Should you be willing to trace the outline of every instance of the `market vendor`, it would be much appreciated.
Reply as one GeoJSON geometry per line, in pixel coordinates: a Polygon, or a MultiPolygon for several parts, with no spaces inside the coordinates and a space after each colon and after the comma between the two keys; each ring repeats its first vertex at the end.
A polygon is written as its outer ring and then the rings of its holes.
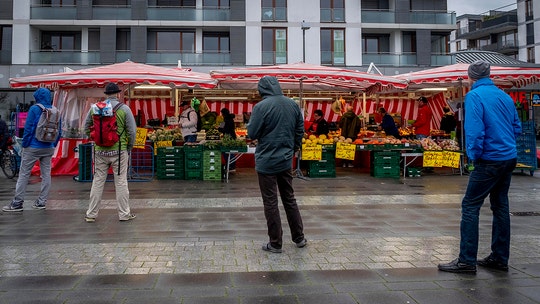
{"type": "Polygon", "coordinates": [[[379,113],[382,117],[382,121],[379,126],[379,129],[385,130],[384,131],[387,136],[393,136],[396,138],[402,138],[400,137],[399,132],[395,122],[391,115],[387,113],[384,107],[380,107],[378,111],[379,113]]]}
{"type": "Polygon", "coordinates": [[[326,135],[329,133],[329,129],[327,121],[324,118],[324,114],[322,110],[318,109],[314,111],[314,120],[307,130],[308,134],[319,135],[323,134],[326,135]]]}
{"type": "Polygon", "coordinates": [[[412,125],[415,129],[416,138],[419,139],[425,138],[430,136],[430,132],[431,130],[430,126],[432,118],[432,112],[428,105],[428,99],[422,95],[418,100],[419,104],[418,115],[416,121],[412,125]]]}

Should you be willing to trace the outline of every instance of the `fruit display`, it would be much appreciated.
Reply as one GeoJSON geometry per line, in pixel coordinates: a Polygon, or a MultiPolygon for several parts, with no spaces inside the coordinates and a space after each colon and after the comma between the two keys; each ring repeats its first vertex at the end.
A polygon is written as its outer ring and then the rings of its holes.
{"type": "Polygon", "coordinates": [[[402,127],[398,129],[399,135],[402,137],[406,137],[415,135],[414,128],[406,127],[402,127]]]}
{"type": "Polygon", "coordinates": [[[458,142],[452,139],[444,139],[439,142],[439,146],[444,150],[452,151],[456,151],[460,150],[460,148],[458,142]]]}
{"type": "Polygon", "coordinates": [[[155,142],[160,141],[182,141],[183,139],[180,128],[165,129],[161,129],[161,128],[148,133],[147,135],[148,139],[155,142]]]}
{"type": "Polygon", "coordinates": [[[429,138],[424,138],[420,140],[421,147],[425,150],[431,151],[438,150],[442,150],[441,146],[440,146],[432,139],[428,137],[429,138]]]}
{"type": "Polygon", "coordinates": [[[446,134],[444,130],[437,130],[434,129],[430,130],[430,136],[433,137],[446,137],[450,135],[448,134],[446,134]]]}

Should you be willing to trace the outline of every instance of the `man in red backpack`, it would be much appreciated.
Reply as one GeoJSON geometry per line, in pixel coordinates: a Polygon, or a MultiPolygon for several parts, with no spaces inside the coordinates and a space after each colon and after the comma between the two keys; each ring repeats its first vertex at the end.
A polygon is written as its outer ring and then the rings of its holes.
{"type": "Polygon", "coordinates": [[[110,167],[113,167],[114,182],[118,207],[118,215],[120,221],[128,221],[137,217],[131,212],[129,204],[129,192],[127,178],[127,174],[129,163],[129,152],[133,147],[136,135],[136,123],[133,115],[129,107],[118,100],[118,95],[121,91],[117,85],[113,83],[108,83],[104,92],[107,96],[107,100],[92,105],[85,122],[85,131],[95,143],[94,170],[94,174],[90,197],[89,207],[86,213],[85,222],[95,222],[97,217],[104,187],[110,167]],[[99,115],[115,117],[115,127],[104,130],[99,130],[99,115]],[[116,142],[97,140],[97,137],[102,138],[116,138],[116,142]],[[116,132],[115,136],[109,136],[112,134],[103,134],[107,132],[116,132]]]}

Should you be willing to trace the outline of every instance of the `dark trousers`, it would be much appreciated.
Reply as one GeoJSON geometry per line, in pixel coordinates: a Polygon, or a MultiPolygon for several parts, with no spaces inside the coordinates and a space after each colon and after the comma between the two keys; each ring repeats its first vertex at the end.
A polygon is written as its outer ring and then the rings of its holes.
{"type": "Polygon", "coordinates": [[[516,165],[516,159],[504,161],[494,161],[478,160],[474,162],[474,168],[469,177],[469,181],[465,195],[462,201],[461,235],[459,260],[464,263],[476,266],[479,237],[479,214],[485,198],[489,195],[490,207],[493,214],[491,248],[491,254],[494,259],[504,264],[508,263],[510,246],[510,221],[508,193],[511,182],[512,173],[516,165]]]}
{"type": "Polygon", "coordinates": [[[293,177],[290,169],[276,174],[266,174],[258,173],[258,179],[264,207],[264,212],[267,223],[269,240],[273,248],[282,248],[283,243],[282,238],[283,233],[280,214],[278,206],[278,189],[286,213],[287,219],[291,233],[292,241],[296,243],[302,241],[304,237],[303,230],[303,222],[294,195],[294,190],[292,186],[293,177]]]}

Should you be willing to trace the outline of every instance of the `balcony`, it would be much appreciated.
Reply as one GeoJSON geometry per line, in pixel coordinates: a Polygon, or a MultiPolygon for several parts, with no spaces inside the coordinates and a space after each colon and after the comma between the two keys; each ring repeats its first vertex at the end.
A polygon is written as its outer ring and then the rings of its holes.
{"type": "Polygon", "coordinates": [[[431,66],[442,66],[454,64],[456,63],[455,58],[455,56],[447,54],[432,54],[431,57],[431,66]]]}
{"type": "Polygon", "coordinates": [[[509,40],[507,41],[494,43],[483,46],[480,49],[483,51],[490,51],[502,53],[504,54],[509,53],[516,53],[518,50],[518,42],[514,40],[509,40]]]}
{"type": "Polygon", "coordinates": [[[287,19],[287,8],[285,7],[262,7],[261,13],[262,21],[286,21],[287,19]]]}
{"type": "Polygon", "coordinates": [[[0,50],[0,65],[10,65],[12,62],[12,51],[10,50],[0,50]]]}
{"type": "Polygon", "coordinates": [[[363,53],[362,56],[362,61],[364,65],[371,63],[382,66],[416,66],[417,64],[416,53],[402,54],[380,53],[363,53]]]}
{"type": "Polygon", "coordinates": [[[100,64],[100,51],[79,51],[81,50],[68,51],[62,50],[64,51],[30,51],[30,64],[74,64],[81,65],[96,64],[100,64]]]}
{"type": "MultiPolygon", "coordinates": [[[[456,21],[455,13],[450,13],[434,11],[414,11],[405,13],[403,14],[409,17],[407,18],[406,16],[405,21],[401,20],[400,23],[415,24],[437,24],[454,25],[456,21]]],[[[362,23],[396,23],[396,12],[388,10],[361,10],[361,18],[362,23]]]]}
{"type": "Polygon", "coordinates": [[[486,16],[482,22],[477,26],[468,27],[470,28],[465,27],[459,30],[456,38],[461,39],[477,39],[493,34],[502,33],[507,31],[516,30],[518,25],[517,18],[517,14],[511,15],[486,16]]]}
{"type": "Polygon", "coordinates": [[[179,59],[183,64],[188,65],[230,65],[230,53],[207,53],[209,52],[201,53],[187,53],[164,51],[147,51],[147,64],[172,64],[176,65],[179,59]]]}
{"type": "Polygon", "coordinates": [[[63,6],[59,7],[43,6],[32,6],[30,11],[31,15],[31,19],[47,19],[68,20],[72,20],[77,19],[77,11],[76,6],[63,6]]]}
{"type": "Polygon", "coordinates": [[[230,20],[230,9],[217,8],[209,8],[197,9],[192,7],[188,8],[184,7],[149,7],[147,11],[147,20],[165,20],[188,21],[226,21],[230,20]]]}

